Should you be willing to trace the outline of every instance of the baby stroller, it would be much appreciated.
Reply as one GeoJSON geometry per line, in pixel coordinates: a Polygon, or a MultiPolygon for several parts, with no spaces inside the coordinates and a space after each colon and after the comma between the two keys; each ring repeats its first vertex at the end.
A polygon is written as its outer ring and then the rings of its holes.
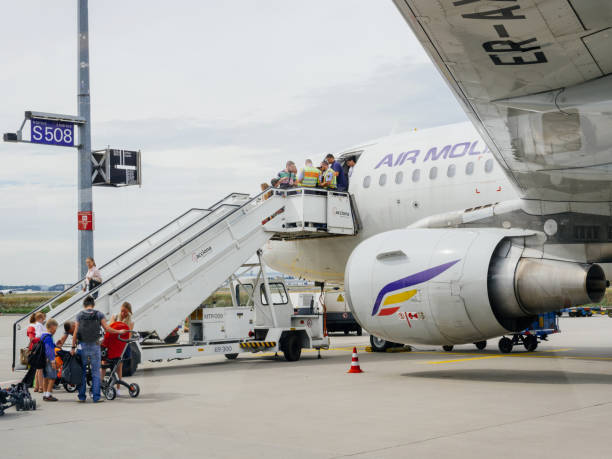
{"type": "Polygon", "coordinates": [[[56,347],[55,350],[56,357],[55,359],[57,370],[57,376],[54,385],[54,390],[56,390],[62,385],[66,392],[72,393],[79,389],[77,385],[73,384],[63,381],[62,377],[62,373],[63,363],[65,359],[70,357],[70,353],[61,349],[56,347]]]}
{"type": "MultiPolygon", "coordinates": [[[[118,367],[121,362],[125,360],[129,348],[129,344],[138,341],[139,335],[137,332],[126,330],[126,333],[119,335],[107,333],[102,343],[102,363],[101,368],[107,370],[105,376],[101,382],[101,391],[104,395],[106,399],[110,401],[115,399],[117,395],[115,385],[118,384],[127,388],[129,395],[133,398],[138,397],[140,390],[138,383],[129,383],[119,378],[117,372],[118,367]],[[132,334],[130,338],[125,339],[121,336],[132,334]]],[[[119,322],[116,322],[110,326],[116,325],[123,324],[119,322]]]]}

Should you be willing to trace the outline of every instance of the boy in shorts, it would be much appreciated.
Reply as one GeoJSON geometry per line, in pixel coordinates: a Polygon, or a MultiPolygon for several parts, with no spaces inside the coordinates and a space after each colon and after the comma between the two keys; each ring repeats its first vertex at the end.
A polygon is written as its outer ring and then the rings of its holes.
{"type": "Polygon", "coordinates": [[[44,380],[43,383],[44,396],[43,394],[43,401],[58,401],[52,394],[53,387],[57,376],[57,368],[55,360],[55,344],[53,341],[53,336],[57,330],[58,324],[56,320],[51,319],[46,322],[46,330],[48,331],[41,336],[41,340],[44,344],[47,363],[43,371],[44,380]]]}

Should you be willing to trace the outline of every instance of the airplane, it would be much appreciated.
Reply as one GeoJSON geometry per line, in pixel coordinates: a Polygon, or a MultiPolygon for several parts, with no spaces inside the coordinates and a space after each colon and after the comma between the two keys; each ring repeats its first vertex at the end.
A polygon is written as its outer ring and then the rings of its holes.
{"type": "Polygon", "coordinates": [[[339,157],[358,156],[349,184],[362,227],[358,235],[351,237],[268,243],[263,258],[272,268],[311,280],[344,283],[348,304],[359,324],[370,333],[390,342],[449,346],[477,342],[525,329],[538,314],[602,300],[612,274],[612,58],[612,7],[607,0],[584,2],[561,0],[394,0],[396,7],[428,53],[471,121],[384,138],[341,152],[339,157]]]}

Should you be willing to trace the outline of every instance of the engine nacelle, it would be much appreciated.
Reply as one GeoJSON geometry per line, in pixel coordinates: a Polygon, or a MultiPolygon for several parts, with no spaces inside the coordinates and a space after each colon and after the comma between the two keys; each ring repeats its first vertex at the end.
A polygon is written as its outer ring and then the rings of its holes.
{"type": "Polygon", "coordinates": [[[449,344],[472,343],[526,328],[538,313],[558,310],[564,307],[600,301],[608,284],[601,266],[534,258],[523,258],[525,238],[534,236],[533,232],[518,230],[488,229],[405,229],[386,232],[368,239],[359,245],[350,256],[345,273],[345,288],[349,305],[354,315],[363,328],[376,335],[394,342],[431,344],[449,344]]]}

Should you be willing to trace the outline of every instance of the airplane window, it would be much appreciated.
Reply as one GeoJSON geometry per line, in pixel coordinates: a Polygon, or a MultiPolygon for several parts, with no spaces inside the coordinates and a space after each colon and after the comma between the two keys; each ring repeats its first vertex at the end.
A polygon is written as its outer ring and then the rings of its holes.
{"type": "Polygon", "coordinates": [[[433,180],[434,179],[436,179],[437,175],[437,171],[438,171],[437,167],[432,167],[429,172],[429,178],[433,180]]]}
{"type": "Polygon", "coordinates": [[[466,175],[472,175],[474,170],[474,163],[471,161],[466,164],[466,166],[465,171],[466,175]]]}
{"type": "Polygon", "coordinates": [[[386,183],[387,179],[387,175],[384,173],[380,175],[379,180],[379,184],[380,186],[384,186],[386,183]]]}
{"type": "Polygon", "coordinates": [[[399,185],[400,184],[402,183],[403,179],[403,171],[398,171],[395,176],[395,183],[399,185]]]}
{"type": "Polygon", "coordinates": [[[363,182],[363,187],[365,188],[369,188],[371,181],[371,177],[369,176],[365,176],[363,182]]]}
{"type": "Polygon", "coordinates": [[[415,182],[419,181],[420,177],[420,169],[415,169],[412,174],[412,181],[415,182]]]}
{"type": "Polygon", "coordinates": [[[456,172],[456,166],[453,164],[452,164],[448,166],[447,172],[447,176],[450,177],[454,177],[456,172]]]}
{"type": "Polygon", "coordinates": [[[485,172],[489,173],[492,172],[494,164],[493,159],[488,159],[485,163],[485,172]]]}

